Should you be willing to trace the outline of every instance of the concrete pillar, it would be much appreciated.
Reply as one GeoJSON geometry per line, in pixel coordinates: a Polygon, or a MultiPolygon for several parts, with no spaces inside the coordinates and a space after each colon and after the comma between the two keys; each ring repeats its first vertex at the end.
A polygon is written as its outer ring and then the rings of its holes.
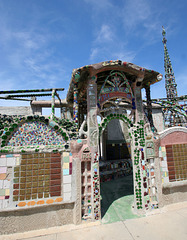
{"type": "Polygon", "coordinates": [[[72,176],[74,176],[74,178],[72,180],[72,188],[74,189],[73,198],[75,201],[74,209],[73,220],[74,224],[80,224],[81,222],[81,160],[79,156],[79,153],[83,145],[83,142],[73,141],[72,140],[70,146],[73,159],[73,171],[72,176]]]}
{"type": "Polygon", "coordinates": [[[33,106],[31,103],[32,114],[35,115],[42,115],[42,107],[40,106],[33,106]]]}

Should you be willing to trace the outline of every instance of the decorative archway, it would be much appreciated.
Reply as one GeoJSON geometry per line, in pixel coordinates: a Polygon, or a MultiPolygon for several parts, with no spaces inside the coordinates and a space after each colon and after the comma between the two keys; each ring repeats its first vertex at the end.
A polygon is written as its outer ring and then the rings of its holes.
{"type": "MultiPolygon", "coordinates": [[[[135,125],[126,115],[122,114],[111,113],[103,118],[99,126],[99,138],[107,126],[109,122],[113,119],[117,119],[121,120],[127,124],[129,131],[129,135],[131,142],[131,156],[133,169],[134,181],[134,205],[135,209],[139,210],[144,208],[143,197],[144,194],[142,190],[143,188],[143,181],[142,177],[143,173],[142,171],[144,167],[145,170],[145,142],[144,123],[145,122],[141,121],[135,125]],[[144,166],[143,168],[141,167],[144,166]]],[[[144,178],[145,182],[147,181],[144,178]]]]}
{"type": "MultiPolygon", "coordinates": [[[[101,207],[100,206],[100,196],[95,194],[100,192],[99,171],[99,158],[98,154],[99,138],[109,122],[113,119],[119,119],[126,123],[129,130],[129,134],[131,141],[131,156],[133,169],[134,187],[134,209],[141,214],[150,209],[158,207],[158,199],[156,195],[156,184],[153,189],[150,176],[154,177],[154,143],[152,137],[147,138],[145,130],[144,115],[142,108],[141,93],[141,88],[137,86],[134,93],[133,93],[130,85],[123,72],[116,71],[111,71],[105,80],[100,90],[99,96],[97,98],[97,76],[90,77],[87,92],[87,104],[88,102],[87,119],[88,131],[86,132],[88,144],[92,153],[92,174],[93,182],[92,189],[93,199],[92,206],[93,210],[92,218],[97,219],[100,214],[101,207]],[[117,107],[113,109],[109,109],[110,114],[107,115],[107,111],[104,111],[103,118],[99,126],[97,123],[97,115],[107,108],[103,105],[108,104],[113,100],[116,101],[123,101],[128,103],[128,108],[135,112],[136,116],[135,123],[130,120],[125,114],[116,112],[117,107]],[[127,90],[131,97],[127,98],[127,90]],[[137,106],[134,105],[136,101],[137,106]]],[[[119,107],[121,105],[117,103],[119,107]]]]}

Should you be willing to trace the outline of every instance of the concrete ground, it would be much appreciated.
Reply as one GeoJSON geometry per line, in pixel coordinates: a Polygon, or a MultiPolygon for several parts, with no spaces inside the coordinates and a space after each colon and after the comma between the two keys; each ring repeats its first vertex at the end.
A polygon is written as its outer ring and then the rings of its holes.
{"type": "Polygon", "coordinates": [[[154,214],[145,217],[133,219],[126,220],[108,224],[103,224],[100,222],[86,223],[79,225],[69,225],[58,227],[27,232],[23,233],[19,233],[10,235],[4,235],[0,236],[0,240],[67,240],[96,240],[147,240],[182,240],[187,239],[187,201],[181,203],[169,205],[164,207],[165,208],[155,210],[154,214]]]}

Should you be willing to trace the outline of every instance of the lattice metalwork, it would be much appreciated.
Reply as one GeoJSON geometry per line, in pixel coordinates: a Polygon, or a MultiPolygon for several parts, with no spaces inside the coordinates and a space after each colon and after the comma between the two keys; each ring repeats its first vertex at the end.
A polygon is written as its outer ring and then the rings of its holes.
{"type": "Polygon", "coordinates": [[[176,126],[180,126],[187,127],[187,95],[183,95],[185,96],[178,97],[176,98],[176,102],[166,98],[156,99],[152,99],[152,103],[154,103],[158,104],[163,107],[162,108],[164,113],[165,126],[169,127],[176,126]]]}
{"type": "Polygon", "coordinates": [[[181,97],[178,98],[177,90],[177,86],[172,66],[167,47],[166,42],[167,44],[167,39],[165,38],[166,34],[164,27],[162,27],[163,29],[162,31],[163,39],[162,41],[164,45],[164,58],[165,78],[165,85],[167,98],[166,100],[162,99],[158,99],[158,100],[153,102],[160,104],[163,108],[165,123],[166,127],[177,126],[186,126],[187,121],[186,108],[186,104],[185,102],[186,98],[181,99],[181,97]],[[180,103],[180,101],[184,101],[184,103],[180,103]]]}

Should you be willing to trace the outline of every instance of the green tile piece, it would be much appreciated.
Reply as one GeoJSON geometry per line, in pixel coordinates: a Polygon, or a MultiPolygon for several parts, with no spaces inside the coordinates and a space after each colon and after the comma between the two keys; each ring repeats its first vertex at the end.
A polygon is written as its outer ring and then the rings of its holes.
{"type": "Polygon", "coordinates": [[[0,196],[5,196],[5,189],[0,189],[0,196]]]}
{"type": "Polygon", "coordinates": [[[65,163],[69,163],[69,156],[65,156],[64,158],[63,156],[63,162],[65,163]]]}

